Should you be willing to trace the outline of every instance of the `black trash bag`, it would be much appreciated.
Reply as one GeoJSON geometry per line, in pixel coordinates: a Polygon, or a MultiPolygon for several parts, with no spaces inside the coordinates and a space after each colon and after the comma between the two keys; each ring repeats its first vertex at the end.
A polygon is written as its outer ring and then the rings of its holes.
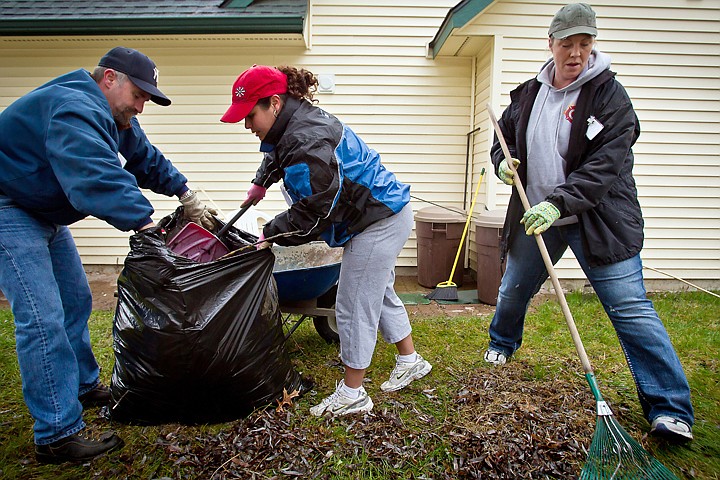
{"type": "MultiPolygon", "coordinates": [[[[118,280],[118,300],[113,329],[115,360],[111,384],[112,406],[107,413],[110,419],[128,423],[153,424],[176,422],[189,424],[222,422],[244,417],[256,408],[265,406],[282,397],[283,389],[304,391],[301,377],[292,365],[285,344],[276,286],[272,276],[274,257],[270,249],[258,250],[252,248],[208,263],[198,263],[173,253],[165,244],[166,232],[180,228],[182,221],[181,208],[153,228],[130,237],[130,251],[118,280]]],[[[250,234],[231,228],[226,240],[233,249],[258,239],[250,234]]]]}

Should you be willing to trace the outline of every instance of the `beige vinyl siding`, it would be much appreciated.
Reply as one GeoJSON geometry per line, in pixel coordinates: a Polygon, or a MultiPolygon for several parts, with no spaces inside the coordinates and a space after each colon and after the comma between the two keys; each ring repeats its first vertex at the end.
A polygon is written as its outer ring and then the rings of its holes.
{"type": "MultiPolygon", "coordinates": [[[[473,212],[473,218],[477,218],[487,210],[493,210],[498,209],[494,170],[489,157],[489,152],[492,140],[492,134],[490,130],[486,106],[491,100],[493,88],[494,43],[491,38],[487,38],[483,43],[479,52],[474,59],[474,88],[473,95],[475,107],[473,114],[473,130],[478,129],[473,135],[471,140],[472,156],[472,181],[468,188],[468,207],[480,179],[480,175],[484,167],[485,172],[473,212]]],[[[470,240],[466,257],[469,268],[477,273],[477,247],[475,240],[477,226],[475,222],[471,222],[469,229],[470,240]]]]}
{"type": "MultiPolygon", "coordinates": [[[[640,121],[642,133],[635,147],[635,176],[645,221],[645,246],[641,254],[645,264],[682,278],[697,280],[717,288],[720,283],[720,110],[720,3],[708,0],[692,1],[667,1],[630,5],[621,1],[592,2],[598,17],[598,48],[611,56],[613,70],[630,95],[640,121]]],[[[499,76],[494,83],[493,104],[499,116],[509,102],[509,92],[520,83],[534,76],[550,54],[547,48],[547,27],[554,14],[565,2],[495,2],[455,34],[496,39],[499,76]]],[[[585,276],[570,253],[557,264],[560,278],[581,280],[585,276]]],[[[497,206],[506,205],[511,190],[497,181],[497,206]]],[[[646,269],[645,275],[648,280],[670,280],[667,276],[646,269]]],[[[480,110],[483,104],[476,99],[476,110],[480,110]]]]}
{"type": "MultiPolygon", "coordinates": [[[[149,103],[139,119],[151,140],[188,176],[190,187],[201,190],[228,215],[239,206],[261,158],[257,139],[239,124],[229,126],[218,121],[228,105],[231,85],[238,74],[253,64],[290,64],[305,67],[317,74],[335,74],[336,93],[318,95],[319,105],[340,118],[381,154],[387,167],[412,186],[412,195],[455,208],[468,208],[481,167],[488,169],[477,202],[492,209],[506,207],[511,188],[497,181],[487,158],[491,136],[485,105],[490,101],[499,115],[508,102],[510,89],[534,75],[547,57],[547,24],[564,2],[497,1],[452,35],[470,35],[470,42],[456,41],[460,55],[426,58],[426,47],[457,0],[383,1],[311,0],[306,36],[216,36],[0,38],[0,110],[29,90],[58,75],[77,68],[92,69],[100,56],[118,44],[140,49],[158,63],[161,88],[174,102],[166,108],[149,103]],[[482,127],[471,139],[471,178],[465,178],[467,132],[482,127]]],[[[720,262],[720,4],[712,0],[692,0],[629,5],[617,1],[594,4],[600,30],[599,47],[613,57],[613,68],[634,101],[643,131],[635,150],[638,187],[646,223],[645,263],[683,278],[718,287],[720,262]]],[[[114,230],[101,220],[89,218],[71,227],[85,265],[121,265],[128,250],[128,234],[114,230]]],[[[417,255],[414,234],[397,262],[401,273],[413,273],[417,255]]],[[[274,215],[286,208],[277,187],[270,190],[260,208],[274,215]]],[[[177,200],[148,193],[159,219],[179,206],[177,200]]],[[[561,278],[581,280],[584,276],[570,256],[558,264],[561,278]]],[[[474,269],[476,249],[473,242],[467,260],[474,269]]],[[[646,277],[662,280],[668,278],[647,270],[646,277]]],[[[412,199],[414,211],[429,204],[412,199]]]]}
{"type": "MultiPolygon", "coordinates": [[[[139,120],[152,142],[189,178],[189,185],[204,199],[210,198],[227,214],[238,208],[261,159],[258,140],[240,124],[224,125],[218,121],[229,104],[231,85],[240,72],[255,63],[273,65],[289,64],[304,67],[318,74],[328,73],[336,75],[336,93],[317,95],[319,105],[340,118],[381,154],[385,165],[412,188],[413,196],[461,208],[465,167],[465,136],[469,128],[471,84],[471,59],[426,59],[426,43],[431,40],[454,1],[382,1],[310,1],[309,38],[228,36],[156,37],[0,38],[0,109],[31,89],[56,76],[77,68],[92,69],[101,55],[114,46],[124,45],[139,49],[154,59],[160,71],[159,86],[174,102],[169,108],[148,103],[139,120]]],[[[128,250],[128,233],[118,232],[98,219],[90,218],[73,225],[72,230],[85,265],[121,265],[128,250]]],[[[259,207],[274,215],[287,208],[278,188],[274,186],[259,207]]],[[[156,220],[178,207],[178,200],[147,193],[156,210],[156,220]]],[[[414,234],[399,258],[398,266],[413,271],[417,260],[414,234]]],[[[429,205],[413,199],[415,210],[429,205]]]]}
{"type": "MultiPolygon", "coordinates": [[[[433,36],[454,1],[434,2],[352,2],[330,1],[312,1],[311,50],[306,53],[305,62],[323,65],[311,71],[335,73],[337,86],[335,94],[318,97],[324,106],[346,123],[382,156],[384,164],[402,181],[411,184],[411,195],[461,209],[465,169],[465,135],[469,129],[468,120],[472,105],[469,101],[471,80],[469,59],[447,59],[437,62],[426,58],[426,44],[433,36]]],[[[413,233],[398,261],[399,269],[416,267],[416,240],[413,233]]],[[[431,205],[414,199],[412,203],[414,211],[431,205]]]]}

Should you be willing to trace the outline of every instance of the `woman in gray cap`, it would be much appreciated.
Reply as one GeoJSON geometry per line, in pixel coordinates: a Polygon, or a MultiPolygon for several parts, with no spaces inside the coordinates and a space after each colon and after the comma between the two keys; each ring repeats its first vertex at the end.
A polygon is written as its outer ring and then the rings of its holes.
{"type": "MultiPolygon", "coordinates": [[[[518,192],[513,191],[503,231],[502,255],[507,257],[506,270],[500,286],[496,311],[489,329],[490,343],[483,359],[490,364],[501,365],[520,347],[527,306],[548,276],[533,235],[542,234],[554,263],[570,247],[603,305],[617,333],[635,382],[643,411],[651,426],[652,433],[680,443],[691,440],[694,417],[688,382],[665,329],[645,291],[639,254],[643,244],[643,221],[632,171],[634,161],[632,148],[640,133],[639,123],[627,93],[610,69],[610,56],[595,49],[596,16],[589,4],[568,4],[558,11],[550,24],[548,44],[552,57],[542,67],[539,74],[511,92],[511,103],[502,116],[499,123],[532,207],[524,213],[518,192]]],[[[506,184],[513,185],[513,173],[496,137],[491,153],[498,177],[506,184]]]]}

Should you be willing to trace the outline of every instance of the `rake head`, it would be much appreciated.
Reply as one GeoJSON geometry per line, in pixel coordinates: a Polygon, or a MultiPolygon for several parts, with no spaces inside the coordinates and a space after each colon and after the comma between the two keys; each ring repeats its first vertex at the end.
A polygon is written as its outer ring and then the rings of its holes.
{"type": "Polygon", "coordinates": [[[600,394],[593,374],[589,373],[586,377],[597,400],[597,426],[589,450],[587,459],[579,478],[583,480],[597,479],[602,480],[638,479],[649,480],[680,480],[661,463],[653,457],[637,442],[630,436],[616,420],[611,410],[600,394]]]}
{"type": "Polygon", "coordinates": [[[653,457],[620,426],[612,415],[604,415],[599,417],[594,436],[589,451],[587,460],[581,472],[580,479],[657,479],[678,480],[676,476],[661,463],[653,457]]]}

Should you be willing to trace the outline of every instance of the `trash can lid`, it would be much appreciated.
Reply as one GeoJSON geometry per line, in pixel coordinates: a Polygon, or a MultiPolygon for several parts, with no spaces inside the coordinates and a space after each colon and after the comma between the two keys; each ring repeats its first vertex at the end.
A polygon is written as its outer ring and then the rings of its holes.
{"type": "Polygon", "coordinates": [[[475,217],[475,224],[480,227],[503,228],[506,212],[504,209],[498,209],[496,210],[492,210],[484,211],[475,217]]]}
{"type": "Polygon", "coordinates": [[[433,206],[423,208],[417,211],[415,218],[416,221],[432,222],[437,223],[466,223],[467,217],[457,212],[440,207],[433,206]]]}

